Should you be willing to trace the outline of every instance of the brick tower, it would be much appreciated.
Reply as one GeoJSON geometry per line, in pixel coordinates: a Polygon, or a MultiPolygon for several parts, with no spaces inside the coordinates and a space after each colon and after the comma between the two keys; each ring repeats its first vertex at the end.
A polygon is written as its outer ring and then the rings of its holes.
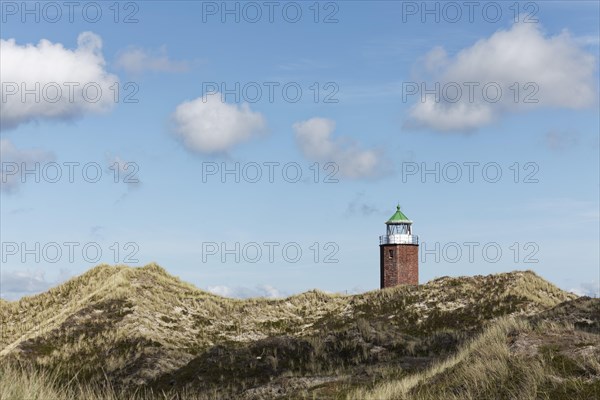
{"type": "Polygon", "coordinates": [[[413,285],[418,285],[418,236],[412,234],[412,223],[400,210],[399,204],[397,210],[386,223],[387,228],[386,235],[380,236],[380,288],[386,288],[404,284],[413,285]]]}

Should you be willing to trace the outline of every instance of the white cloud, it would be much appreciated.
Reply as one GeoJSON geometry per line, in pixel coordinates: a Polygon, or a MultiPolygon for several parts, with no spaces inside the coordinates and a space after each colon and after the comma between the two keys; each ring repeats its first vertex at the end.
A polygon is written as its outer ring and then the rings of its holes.
{"type": "Polygon", "coordinates": [[[136,47],[132,47],[119,53],[115,62],[116,66],[130,73],[138,74],[145,71],[162,72],[186,72],[189,68],[188,62],[182,61],[175,61],[168,58],[166,47],[162,46],[157,51],[148,50],[136,47]]]}
{"type": "Polygon", "coordinates": [[[580,45],[583,46],[590,46],[590,47],[594,46],[596,47],[600,45],[600,38],[596,35],[582,35],[584,36],[579,36],[574,38],[575,42],[580,45]]]}
{"type": "Polygon", "coordinates": [[[72,274],[67,270],[61,269],[54,280],[48,280],[44,271],[40,270],[10,271],[2,272],[0,279],[0,297],[9,300],[17,300],[24,296],[32,295],[44,292],[53,287],[65,281],[70,278],[72,274]]]}
{"type": "Polygon", "coordinates": [[[195,152],[211,154],[226,152],[236,145],[262,134],[266,131],[266,120],[260,113],[251,111],[250,107],[245,103],[239,106],[222,102],[220,93],[210,93],[200,98],[180,104],[172,116],[174,124],[174,133],[188,149],[195,152]]]}
{"type": "Polygon", "coordinates": [[[431,78],[425,88],[433,89],[438,81],[441,89],[449,84],[446,100],[442,89],[440,100],[436,101],[433,95],[428,95],[423,99],[416,95],[417,101],[410,111],[410,118],[407,122],[407,127],[426,127],[441,131],[471,131],[491,123],[507,113],[529,110],[538,107],[554,107],[577,109],[593,106],[596,102],[596,69],[597,61],[593,55],[582,50],[577,41],[566,30],[555,36],[545,36],[537,24],[517,23],[507,30],[498,31],[488,38],[480,40],[470,47],[464,49],[450,58],[442,48],[436,47],[423,58],[421,71],[429,73],[431,78]],[[494,102],[496,96],[493,85],[489,87],[488,99],[484,98],[483,87],[487,84],[498,85],[502,91],[498,101],[494,102]],[[461,88],[462,96],[454,101],[455,91],[451,86],[454,82],[461,88]],[[477,84],[470,99],[468,85],[471,81],[477,84]],[[521,89],[515,102],[515,81],[521,89]],[[523,86],[530,82],[534,83],[529,88],[523,86]]]}
{"type": "Polygon", "coordinates": [[[21,172],[25,169],[34,171],[36,163],[44,163],[54,161],[55,156],[50,152],[38,149],[29,149],[23,150],[16,148],[12,142],[7,139],[0,139],[0,159],[2,163],[0,167],[0,190],[7,193],[14,192],[19,186],[23,179],[21,172]]]}
{"type": "Polygon", "coordinates": [[[383,165],[382,152],[375,149],[363,150],[355,143],[347,138],[331,138],[332,134],[335,129],[335,121],[329,119],[316,117],[305,121],[295,123],[293,127],[297,144],[305,157],[318,162],[332,162],[338,165],[340,176],[351,178],[359,178],[374,177],[381,174],[383,165]]]}
{"type": "Polygon", "coordinates": [[[579,287],[572,289],[569,291],[579,296],[586,296],[596,298],[600,297],[600,287],[597,282],[584,282],[586,283],[581,283],[579,287]]]}
{"type": "Polygon", "coordinates": [[[491,123],[496,117],[493,104],[473,104],[463,103],[447,104],[440,102],[437,103],[431,99],[413,106],[410,113],[412,120],[407,123],[407,127],[426,127],[440,131],[469,131],[491,123]]]}
{"type": "Polygon", "coordinates": [[[278,298],[286,297],[286,295],[276,288],[270,285],[258,285],[254,288],[244,287],[232,287],[220,285],[207,287],[207,291],[224,297],[241,298],[253,298],[257,297],[278,298]]]}
{"type": "Polygon", "coordinates": [[[118,77],[105,71],[105,61],[101,52],[102,41],[99,36],[91,32],[83,32],[78,37],[76,50],[67,49],[60,43],[53,43],[43,38],[37,45],[28,44],[19,46],[14,39],[0,40],[0,64],[2,84],[1,94],[2,100],[2,129],[15,129],[19,124],[42,119],[60,119],[65,120],[79,117],[88,112],[102,112],[110,109],[114,103],[114,91],[109,88],[118,82],[118,77]],[[23,89],[32,90],[39,95],[38,99],[32,94],[26,95],[23,89]]]}

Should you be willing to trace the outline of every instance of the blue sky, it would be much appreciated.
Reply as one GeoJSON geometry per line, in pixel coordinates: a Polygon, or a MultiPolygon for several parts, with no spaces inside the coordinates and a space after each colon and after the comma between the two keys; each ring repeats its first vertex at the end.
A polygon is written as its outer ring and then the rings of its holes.
{"type": "Polygon", "coordinates": [[[56,7],[30,1],[28,14],[20,2],[2,2],[1,65],[2,96],[1,289],[3,298],[14,299],[44,290],[99,263],[141,265],[152,261],[201,288],[229,296],[287,295],[315,288],[335,292],[359,292],[379,287],[378,238],[399,201],[421,241],[420,279],[423,283],[436,277],[485,274],[529,268],[563,288],[582,294],[599,293],[599,121],[598,106],[599,2],[476,2],[472,13],[460,4],[379,1],[285,2],[271,6],[259,3],[173,1],[77,3],[71,14],[60,1],[56,7]],[[82,97],[82,86],[102,89],[94,101],[82,97]],[[39,170],[39,182],[24,170],[39,170]],[[421,90],[437,91],[440,95],[421,96],[421,90]],[[239,168],[238,183],[234,173],[220,173],[239,168]],[[68,83],[76,86],[70,100],[68,83]]]}

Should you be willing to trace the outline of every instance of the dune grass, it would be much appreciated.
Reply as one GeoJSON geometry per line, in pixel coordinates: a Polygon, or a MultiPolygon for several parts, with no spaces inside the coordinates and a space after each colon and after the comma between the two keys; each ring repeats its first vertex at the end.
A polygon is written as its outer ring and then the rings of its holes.
{"type": "Polygon", "coordinates": [[[455,400],[505,399],[533,400],[538,399],[585,399],[600,398],[600,339],[597,334],[577,333],[571,324],[540,323],[533,327],[527,319],[509,316],[499,319],[455,354],[423,371],[401,379],[391,380],[378,384],[371,388],[356,389],[349,394],[348,400],[436,400],[440,399],[455,400]],[[529,343],[526,350],[534,354],[525,355],[511,348],[511,338],[537,337],[544,339],[560,338],[563,344],[541,345],[529,343]],[[568,353],[568,347],[586,346],[594,351],[584,355],[575,351],[568,353]]]}
{"type": "MultiPolygon", "coordinates": [[[[533,325],[524,317],[503,317],[492,323],[478,336],[464,345],[456,354],[452,355],[421,372],[412,374],[400,379],[389,378],[369,388],[351,389],[347,395],[349,384],[339,385],[339,397],[325,397],[352,400],[440,400],[521,399],[526,400],[591,399],[600,396],[600,340],[596,334],[577,332],[572,325],[552,322],[533,325]],[[532,340],[536,338],[562,339],[562,345],[553,340],[524,348],[518,346],[520,340],[532,340]]],[[[140,390],[136,393],[116,391],[107,380],[94,386],[80,383],[76,377],[67,385],[59,381],[56,374],[21,366],[10,366],[5,364],[0,367],[0,398],[7,400],[188,400],[228,399],[227,391],[201,392],[185,390],[176,394],[159,393],[140,390]]],[[[321,398],[313,392],[283,397],[287,399],[321,398]]],[[[391,376],[399,371],[390,371],[391,376]]]]}
{"type": "MultiPolygon", "coordinates": [[[[0,304],[0,393],[3,399],[153,399],[228,399],[266,387],[282,386],[288,400],[304,398],[340,398],[348,393],[349,399],[457,399],[484,393],[499,381],[508,388],[507,396],[527,385],[537,387],[540,381],[535,368],[523,375],[520,358],[515,359],[501,342],[508,330],[533,332],[522,317],[533,315],[576,297],[561,290],[530,271],[460,278],[443,277],[416,287],[404,286],[349,296],[328,294],[315,290],[281,299],[229,299],[205,292],[170,275],[157,264],[139,268],[102,265],[42,294],[0,304]],[[416,368],[420,369],[431,359],[444,360],[421,372],[400,368],[398,362],[412,357],[424,359],[416,368]],[[336,394],[320,397],[310,387],[320,382],[336,394]],[[452,385],[459,378],[474,383],[463,392],[452,385]],[[487,364],[491,364],[489,385],[476,373],[484,373],[487,364]],[[171,389],[171,381],[178,382],[174,395],[160,392],[171,389]],[[140,392],[151,384],[155,391],[140,392]],[[469,342],[456,354],[457,346],[469,342]]],[[[272,392],[266,392],[247,399],[271,398],[272,392]]],[[[588,384],[572,380],[573,387],[588,384]]],[[[555,357],[550,349],[544,355],[555,357]]]]}

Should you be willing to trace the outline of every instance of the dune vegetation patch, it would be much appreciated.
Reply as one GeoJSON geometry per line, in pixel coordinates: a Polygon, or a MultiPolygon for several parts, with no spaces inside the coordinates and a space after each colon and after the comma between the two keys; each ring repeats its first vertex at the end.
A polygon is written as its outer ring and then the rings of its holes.
{"type": "Polygon", "coordinates": [[[178,279],[154,263],[142,268],[102,265],[44,293],[17,301],[0,303],[1,336],[0,341],[0,392],[2,399],[208,399],[482,399],[497,394],[503,398],[548,399],[595,395],[598,389],[599,300],[580,297],[563,291],[528,270],[487,276],[440,278],[416,287],[404,286],[353,295],[329,294],[316,290],[280,299],[231,299],[208,293],[178,279]]]}

